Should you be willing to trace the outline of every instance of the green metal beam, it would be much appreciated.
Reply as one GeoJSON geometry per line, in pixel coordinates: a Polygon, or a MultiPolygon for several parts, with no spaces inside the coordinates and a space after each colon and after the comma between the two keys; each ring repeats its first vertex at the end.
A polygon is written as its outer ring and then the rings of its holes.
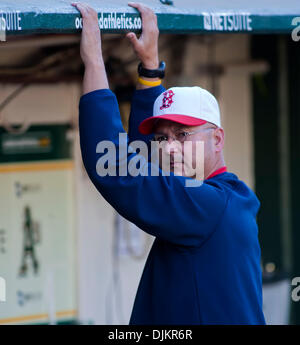
{"type": "MultiPolygon", "coordinates": [[[[271,2],[266,0],[253,0],[248,2],[236,0],[229,1],[221,0],[180,0],[174,1],[174,5],[166,5],[158,0],[142,0],[146,4],[154,10],[158,17],[159,28],[161,32],[182,33],[209,33],[213,32],[230,33],[238,32],[251,33],[291,33],[295,27],[292,23],[293,18],[300,17],[300,0],[284,0],[284,7],[281,0],[275,0],[271,2]]],[[[0,18],[5,18],[7,35],[23,35],[37,33],[77,33],[81,26],[80,16],[77,10],[70,5],[71,1],[49,0],[43,2],[36,0],[1,0],[0,7],[0,18]]],[[[99,25],[104,33],[121,33],[129,31],[141,31],[141,20],[136,10],[128,6],[126,0],[99,1],[101,0],[87,0],[86,2],[96,9],[99,15],[99,25]]]]}

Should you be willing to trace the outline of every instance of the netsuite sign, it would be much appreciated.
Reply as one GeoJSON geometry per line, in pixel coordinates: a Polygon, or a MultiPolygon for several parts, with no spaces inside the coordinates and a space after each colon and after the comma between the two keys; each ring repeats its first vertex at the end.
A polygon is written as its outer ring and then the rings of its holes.
{"type": "Polygon", "coordinates": [[[248,13],[203,13],[203,25],[205,30],[210,31],[229,31],[227,32],[251,31],[253,30],[251,25],[252,21],[250,14],[248,13]]]}

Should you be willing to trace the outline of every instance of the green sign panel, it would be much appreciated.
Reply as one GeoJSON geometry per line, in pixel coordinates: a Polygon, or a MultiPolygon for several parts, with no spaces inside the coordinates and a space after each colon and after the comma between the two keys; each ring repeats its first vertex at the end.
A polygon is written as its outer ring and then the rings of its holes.
{"type": "Polygon", "coordinates": [[[59,125],[35,125],[30,127],[25,133],[19,134],[8,133],[4,128],[0,127],[0,163],[6,163],[47,160],[66,159],[71,158],[71,143],[68,139],[68,131],[71,127],[67,124],[63,124],[59,125]]]}
{"type": "MultiPolygon", "coordinates": [[[[159,28],[161,32],[188,33],[206,33],[210,32],[229,33],[239,32],[252,33],[290,33],[300,25],[300,2],[296,0],[286,0],[283,7],[281,1],[274,0],[271,5],[266,1],[253,0],[249,2],[229,2],[218,0],[204,0],[200,2],[196,0],[174,1],[173,5],[164,4],[158,0],[147,0],[143,2],[153,9],[158,17],[159,28]]],[[[5,0],[0,2],[0,12],[1,26],[4,22],[7,36],[12,34],[53,33],[76,33],[82,28],[82,22],[79,12],[68,3],[57,0],[49,0],[45,3],[35,0],[28,1],[22,0],[9,1],[5,0]]],[[[128,6],[127,1],[122,0],[108,1],[101,1],[91,0],[87,2],[98,11],[99,25],[103,32],[112,33],[131,31],[140,31],[142,25],[140,16],[136,10],[128,6]]]]}

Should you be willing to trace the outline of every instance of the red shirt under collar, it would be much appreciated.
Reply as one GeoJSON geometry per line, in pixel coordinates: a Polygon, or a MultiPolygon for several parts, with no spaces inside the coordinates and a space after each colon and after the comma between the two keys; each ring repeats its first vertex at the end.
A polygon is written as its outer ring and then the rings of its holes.
{"type": "Polygon", "coordinates": [[[206,178],[207,179],[211,178],[217,175],[227,171],[227,168],[228,167],[224,166],[220,168],[215,171],[206,178]]]}

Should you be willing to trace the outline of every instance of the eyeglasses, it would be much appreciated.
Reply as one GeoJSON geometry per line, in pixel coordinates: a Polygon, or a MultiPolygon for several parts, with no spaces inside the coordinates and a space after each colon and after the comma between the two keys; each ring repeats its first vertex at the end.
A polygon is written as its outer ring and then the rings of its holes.
{"type": "Polygon", "coordinates": [[[173,141],[175,140],[181,143],[182,143],[190,136],[197,133],[202,132],[203,132],[203,130],[211,129],[215,129],[215,127],[206,127],[208,128],[203,128],[197,131],[190,131],[192,132],[184,131],[179,131],[173,136],[162,134],[156,133],[158,134],[154,134],[154,138],[150,141],[162,143],[163,142],[167,142],[169,139],[170,137],[173,141]]]}

